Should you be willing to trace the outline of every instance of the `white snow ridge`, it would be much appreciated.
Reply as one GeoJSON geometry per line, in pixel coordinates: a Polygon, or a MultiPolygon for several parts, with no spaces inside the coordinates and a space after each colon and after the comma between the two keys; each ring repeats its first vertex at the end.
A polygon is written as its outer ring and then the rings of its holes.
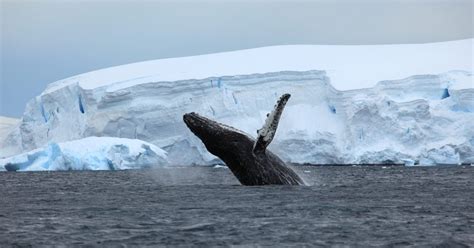
{"type": "Polygon", "coordinates": [[[0,137],[0,156],[9,156],[43,147],[52,142],[65,142],[92,136],[107,136],[142,140],[155,145],[166,151],[168,165],[216,164],[217,158],[208,153],[202,143],[185,126],[182,119],[183,113],[196,112],[255,135],[279,96],[286,92],[292,95],[282,115],[279,127],[270,149],[289,162],[323,164],[399,163],[424,165],[474,163],[474,90],[472,56],[473,39],[448,42],[410,45],[333,46],[302,45],[269,47],[200,56],[150,61],[114,67],[79,75],[50,84],[46,90],[28,103],[21,122],[5,137],[0,137]]]}

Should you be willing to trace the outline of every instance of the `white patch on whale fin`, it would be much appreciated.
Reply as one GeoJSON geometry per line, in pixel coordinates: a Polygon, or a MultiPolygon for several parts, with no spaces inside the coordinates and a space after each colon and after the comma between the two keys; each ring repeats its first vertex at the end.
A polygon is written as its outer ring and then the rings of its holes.
{"type": "Polygon", "coordinates": [[[267,118],[262,128],[257,131],[258,135],[257,139],[254,145],[253,152],[256,153],[260,152],[264,152],[273,139],[275,135],[281,115],[285,106],[291,95],[287,93],[283,94],[277,102],[272,112],[267,114],[267,118]]]}

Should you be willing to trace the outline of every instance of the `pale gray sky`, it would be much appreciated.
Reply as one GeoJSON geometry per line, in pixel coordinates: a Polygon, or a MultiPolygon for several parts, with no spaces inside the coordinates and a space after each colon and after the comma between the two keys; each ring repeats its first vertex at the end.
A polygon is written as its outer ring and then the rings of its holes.
{"type": "Polygon", "coordinates": [[[0,0],[1,32],[0,115],[20,117],[27,101],[41,92],[50,82],[96,69],[145,60],[201,54],[273,45],[292,44],[375,44],[398,43],[421,43],[473,38],[473,0],[330,0],[308,1],[156,1],[72,1],[46,0],[40,1],[0,0]]]}

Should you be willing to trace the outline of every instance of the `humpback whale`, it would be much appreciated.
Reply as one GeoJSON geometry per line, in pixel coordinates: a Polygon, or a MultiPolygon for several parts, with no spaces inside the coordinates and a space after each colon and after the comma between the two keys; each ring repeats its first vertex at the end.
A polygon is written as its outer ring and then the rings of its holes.
{"type": "Polygon", "coordinates": [[[202,141],[208,151],[222,160],[236,177],[242,185],[268,185],[272,184],[285,185],[305,185],[304,181],[276,155],[266,148],[271,142],[275,135],[282,112],[291,94],[285,94],[280,97],[275,106],[273,111],[267,114],[267,118],[262,128],[257,131],[258,137],[256,139],[242,131],[230,126],[215,121],[193,112],[184,114],[183,119],[188,128],[202,141]]]}

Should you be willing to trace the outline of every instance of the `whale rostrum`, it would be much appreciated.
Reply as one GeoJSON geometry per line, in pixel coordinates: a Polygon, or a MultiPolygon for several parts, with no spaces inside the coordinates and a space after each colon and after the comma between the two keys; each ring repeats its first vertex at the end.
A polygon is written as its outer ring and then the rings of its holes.
{"type": "Polygon", "coordinates": [[[236,177],[242,185],[268,185],[272,184],[283,185],[305,185],[304,181],[276,155],[267,149],[275,135],[281,115],[286,104],[290,97],[290,94],[284,94],[279,99],[272,112],[267,114],[267,118],[262,128],[257,131],[258,135],[257,139],[254,138],[240,130],[204,117],[194,112],[185,114],[183,119],[187,126],[195,135],[201,139],[208,151],[222,160],[236,177]]]}

